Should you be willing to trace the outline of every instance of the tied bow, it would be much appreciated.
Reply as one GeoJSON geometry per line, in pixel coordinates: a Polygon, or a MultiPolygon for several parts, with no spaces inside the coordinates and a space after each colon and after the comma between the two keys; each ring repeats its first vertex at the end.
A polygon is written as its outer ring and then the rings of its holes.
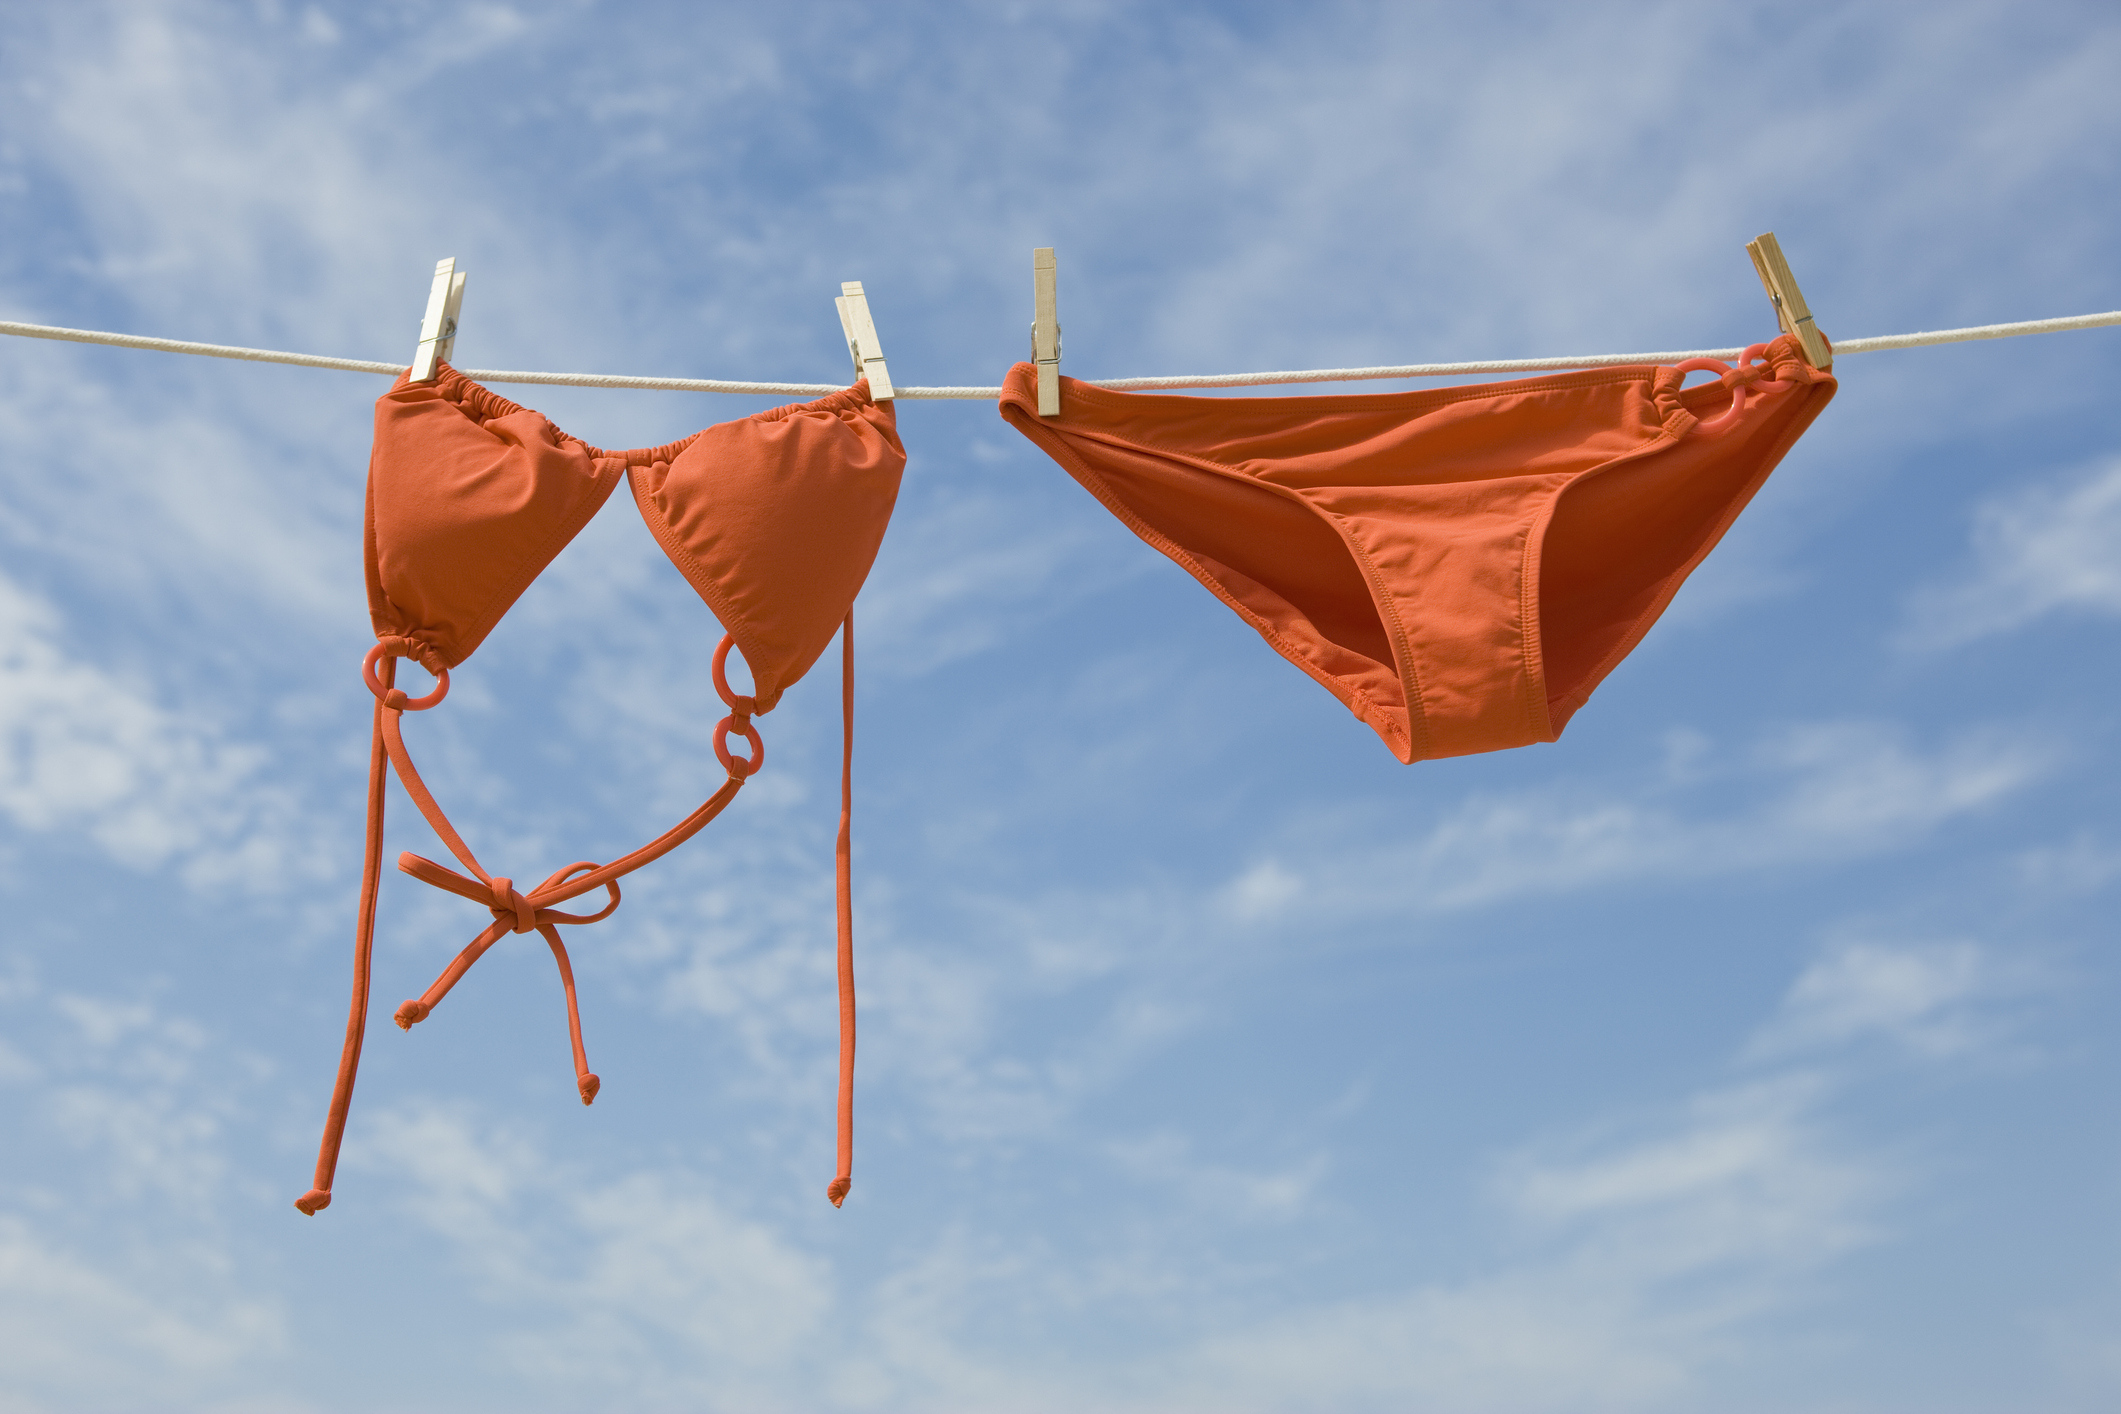
{"type": "Polygon", "coordinates": [[[732,711],[716,727],[712,745],[729,778],[698,810],[654,841],[609,864],[577,862],[552,875],[526,896],[517,892],[510,877],[489,875],[442,811],[415,768],[402,738],[402,714],[436,706],[448,692],[447,669],[439,670],[437,687],[423,698],[408,698],[390,679],[392,657],[416,655],[398,639],[378,644],[364,663],[364,676],[377,700],[378,743],[414,804],[469,876],[408,852],[399,856],[399,870],[488,908],[495,920],[464,949],[421,998],[403,1003],[393,1018],[406,1031],[426,1017],[473,964],[506,933],[540,932],[555,956],[565,993],[578,1088],[584,1104],[592,1103],[601,1082],[587,1067],[571,963],[556,926],[594,923],[608,917],[621,903],[617,879],[675,848],[718,814],[763,762],[763,744],[750,719],[756,700],[734,694],[727,685],[724,664],[733,641],[725,634],[713,661],[716,687],[732,711]],[[550,906],[601,888],[609,891],[610,902],[598,913],[582,915],[560,912],[550,906]],[[731,754],[727,738],[732,730],[744,736],[751,751],[749,759],[731,754]]]}
{"type": "Polygon", "coordinates": [[[578,875],[598,872],[603,866],[580,861],[552,875],[527,896],[517,892],[507,876],[469,877],[410,852],[399,855],[399,870],[488,908],[494,919],[458,956],[420,999],[403,1002],[392,1018],[404,1030],[425,1019],[467,970],[506,933],[540,932],[553,953],[563,983],[579,1093],[585,1106],[595,1100],[601,1080],[588,1070],[581,1033],[576,990],[569,957],[555,926],[595,923],[609,916],[622,902],[616,877],[566,885],[578,875]],[[605,908],[591,915],[565,913],[544,905],[561,902],[594,888],[600,881],[611,897],[605,908]]]}
{"type": "MultiPolygon", "coordinates": [[[[402,716],[437,706],[449,693],[449,666],[431,646],[410,638],[384,637],[367,653],[361,671],[375,702],[361,899],[357,916],[354,981],[346,1034],[312,1185],[295,1206],[311,1216],[328,1206],[366,1028],[375,910],[380,875],[386,774],[394,772],[416,807],[469,876],[407,852],[398,861],[400,870],[487,908],[494,920],[463,950],[421,998],[405,1002],[393,1016],[398,1026],[408,1030],[427,1016],[471,966],[506,933],[540,932],[553,952],[565,993],[578,1092],[585,1106],[594,1100],[601,1083],[587,1068],[572,967],[557,927],[597,922],[609,916],[622,901],[616,880],[682,845],[724,810],[763,762],[763,745],[751,718],[758,704],[729,690],[723,664],[733,640],[725,634],[714,658],[714,683],[732,712],[715,727],[714,750],[728,774],[726,781],[687,817],[652,841],[605,865],[577,862],[552,875],[527,895],[517,892],[512,879],[485,872],[420,777],[402,738],[402,716]],[[436,675],[436,687],[415,698],[395,686],[396,661],[413,658],[436,675]],[[595,914],[569,914],[550,906],[605,887],[611,901],[595,914]],[[732,731],[745,738],[750,757],[731,754],[728,739],[732,731]]],[[[830,1195],[836,1204],[844,1195],[849,1161],[846,1082],[851,1073],[851,1005],[845,875],[847,846],[844,803],[840,852],[844,1036],[840,1174],[830,1195]]]]}

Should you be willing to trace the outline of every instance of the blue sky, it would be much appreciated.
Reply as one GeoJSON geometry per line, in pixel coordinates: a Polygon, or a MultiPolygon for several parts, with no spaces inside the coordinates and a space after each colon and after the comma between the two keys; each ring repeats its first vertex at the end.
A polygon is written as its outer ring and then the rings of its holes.
{"type": "MultiPolygon", "coordinates": [[[[900,405],[910,462],[898,515],[862,599],[856,879],[863,1022],[854,1195],[830,1209],[835,685],[822,671],[763,722],[771,763],[722,822],[634,882],[614,919],[571,936],[599,1101],[575,1103],[549,961],[511,940],[411,1036],[386,1025],[480,921],[401,875],[385,883],[370,1041],[333,1208],[298,1216],[343,1022],[367,740],[359,518],[374,377],[0,339],[0,1409],[401,1410],[2094,1411],[2121,1399],[2115,800],[2121,604],[2121,333],[2114,330],[1844,359],[1841,392],[1657,628],[1554,745],[1411,767],[977,402],[900,405]]],[[[1739,345],[1773,331],[1743,242],[1776,229],[1825,330],[1846,337],[2120,308],[2121,19],[2106,5],[537,6],[14,5],[0,56],[0,311],[6,318],[370,358],[408,358],[435,259],[468,269],[462,364],[818,382],[846,375],[832,295],[861,278],[901,382],[991,385],[1026,348],[1032,246],[1058,247],[1068,371],[1090,377],[1739,345]]],[[[411,729],[422,767],[489,863],[521,878],[631,848],[712,789],[711,619],[616,498],[411,729]]],[[[771,404],[758,398],[507,389],[597,444],[648,446],[771,404]]],[[[399,796],[388,848],[437,849],[399,796]]]]}

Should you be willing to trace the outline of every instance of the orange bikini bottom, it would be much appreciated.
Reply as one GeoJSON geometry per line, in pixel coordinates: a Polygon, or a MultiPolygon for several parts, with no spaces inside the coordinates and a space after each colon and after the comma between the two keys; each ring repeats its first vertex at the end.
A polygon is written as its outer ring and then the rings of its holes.
{"type": "Polygon", "coordinates": [[[1038,417],[1033,365],[1014,366],[999,410],[1144,540],[1180,565],[1374,729],[1403,763],[1551,741],[1650,627],[1836,389],[1833,377],[1808,365],[1787,335],[1750,350],[1715,383],[1683,390],[1686,367],[1629,366],[1469,387],[1361,396],[1231,398],[1117,393],[1063,378],[1061,415],[1038,417]]]}

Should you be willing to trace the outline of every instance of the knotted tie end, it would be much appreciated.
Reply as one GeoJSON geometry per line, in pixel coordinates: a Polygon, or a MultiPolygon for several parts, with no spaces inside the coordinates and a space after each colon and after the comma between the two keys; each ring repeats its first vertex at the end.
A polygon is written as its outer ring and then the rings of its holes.
{"type": "Polygon", "coordinates": [[[313,1216],[320,1210],[329,1206],[332,1200],[332,1193],[326,1189],[312,1189],[296,1200],[294,1206],[306,1215],[313,1216]]]}
{"type": "Polygon", "coordinates": [[[393,1019],[401,1029],[409,1031],[413,1025],[426,1018],[431,1013],[431,1008],[427,1003],[417,1000],[408,1000],[401,1005],[394,1014],[393,1019]]]}
{"type": "Polygon", "coordinates": [[[524,934],[533,931],[537,925],[537,909],[523,896],[513,889],[512,880],[505,876],[494,876],[488,886],[492,899],[489,907],[494,918],[509,927],[513,933],[524,934]]]}

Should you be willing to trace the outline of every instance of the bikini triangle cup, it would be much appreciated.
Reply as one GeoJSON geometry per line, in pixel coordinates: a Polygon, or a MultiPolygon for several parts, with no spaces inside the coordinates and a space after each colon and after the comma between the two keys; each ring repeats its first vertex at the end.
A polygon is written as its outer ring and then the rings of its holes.
{"type": "Polygon", "coordinates": [[[393,1019],[405,1030],[426,1017],[473,964],[505,934],[539,932],[554,956],[565,995],[579,1097],[590,1104],[601,1083],[587,1066],[571,964],[557,928],[598,922],[619,907],[619,878],[675,849],[723,811],[763,761],[763,743],[751,718],[772,709],[839,633],[842,645],[842,806],[836,849],[837,951],[841,1030],[836,1171],[827,1196],[837,1206],[851,1187],[852,1074],[855,1038],[850,887],[853,601],[875,558],[894,506],[906,460],[891,405],[870,401],[866,381],[822,399],[715,426],[668,446],[613,452],[590,446],[443,365],[432,383],[399,382],[377,402],[367,501],[366,573],[376,640],[362,667],[375,698],[365,846],[350,1017],[311,1190],[295,1202],[308,1215],[328,1206],[365,1032],[387,776],[391,772],[468,875],[406,852],[400,870],[488,909],[493,919],[419,999],[402,1004],[393,1019]],[[712,740],[728,780],[693,813],[650,843],[610,863],[574,862],[526,893],[481,865],[420,778],[402,738],[402,714],[434,707],[448,694],[450,670],[463,664],[532,581],[601,508],[623,475],[654,537],[726,629],[712,661],[715,686],[728,708],[712,740]],[[437,677],[435,689],[416,699],[394,685],[398,658],[412,659],[437,677]],[[753,693],[733,693],[724,666],[733,645],[753,672],[753,693]],[[609,899],[597,913],[564,913],[555,906],[602,888],[609,899]],[[730,734],[744,737],[749,756],[730,751],[730,734]]]}

